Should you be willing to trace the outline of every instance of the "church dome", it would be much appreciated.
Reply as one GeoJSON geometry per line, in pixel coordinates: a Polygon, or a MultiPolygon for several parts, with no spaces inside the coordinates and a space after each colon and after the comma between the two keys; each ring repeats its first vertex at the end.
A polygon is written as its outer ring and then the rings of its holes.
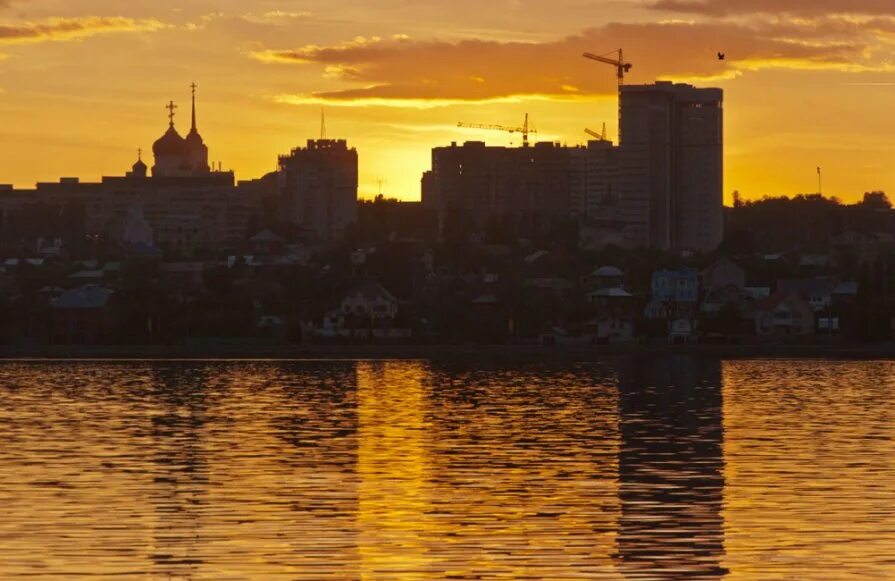
{"type": "Polygon", "coordinates": [[[147,171],[148,167],[142,160],[143,159],[139,159],[133,164],[132,169],[135,174],[141,174],[145,175],[146,171],[147,171]]]}
{"type": "Polygon", "coordinates": [[[163,156],[179,156],[184,154],[185,150],[185,141],[171,124],[163,136],[153,143],[153,152],[156,157],[163,156]]]}

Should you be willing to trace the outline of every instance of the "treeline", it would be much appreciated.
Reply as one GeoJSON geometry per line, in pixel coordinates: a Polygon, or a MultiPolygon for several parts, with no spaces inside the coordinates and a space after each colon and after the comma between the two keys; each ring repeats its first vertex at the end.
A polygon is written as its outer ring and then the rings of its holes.
{"type": "Polygon", "coordinates": [[[891,211],[892,205],[885,193],[876,191],[865,193],[861,201],[853,204],[844,204],[835,197],[824,197],[818,194],[772,197],[766,197],[753,201],[743,201],[737,192],[734,193],[734,206],[727,209],[727,220],[725,249],[739,253],[761,252],[766,253],[794,251],[807,252],[826,252],[832,239],[837,235],[849,230],[871,233],[891,232],[895,221],[891,211]]]}

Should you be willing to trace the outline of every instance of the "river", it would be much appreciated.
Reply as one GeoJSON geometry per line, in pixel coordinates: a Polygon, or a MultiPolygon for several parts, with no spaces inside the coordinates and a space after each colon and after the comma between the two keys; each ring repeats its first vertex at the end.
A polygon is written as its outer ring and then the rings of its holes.
{"type": "Polygon", "coordinates": [[[490,361],[473,357],[434,361],[9,361],[0,363],[0,569],[1,579],[287,579],[291,580],[560,579],[660,580],[895,579],[895,363],[884,361],[786,359],[728,360],[683,355],[658,357],[626,356],[587,362],[490,361]]]}

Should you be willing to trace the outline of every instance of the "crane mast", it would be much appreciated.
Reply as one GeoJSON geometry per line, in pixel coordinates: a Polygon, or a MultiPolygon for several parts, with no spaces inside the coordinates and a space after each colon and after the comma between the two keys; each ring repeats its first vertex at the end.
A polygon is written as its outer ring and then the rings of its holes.
{"type": "Polygon", "coordinates": [[[613,66],[616,70],[616,74],[618,85],[619,129],[619,142],[621,139],[621,95],[625,74],[629,72],[634,65],[624,60],[623,49],[619,48],[617,51],[613,51],[607,54],[610,55],[617,54],[617,58],[610,58],[606,55],[598,55],[587,52],[583,53],[582,57],[613,66]]]}

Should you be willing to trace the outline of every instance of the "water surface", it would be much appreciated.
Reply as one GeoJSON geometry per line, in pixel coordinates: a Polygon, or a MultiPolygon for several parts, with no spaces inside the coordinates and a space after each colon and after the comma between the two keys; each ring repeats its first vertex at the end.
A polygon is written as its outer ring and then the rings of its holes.
{"type": "Polygon", "coordinates": [[[388,362],[6,362],[0,371],[0,578],[291,579],[636,579],[895,579],[895,363],[874,361],[755,360],[734,362],[667,356],[658,359],[626,358],[575,364],[394,361],[388,362]]]}

